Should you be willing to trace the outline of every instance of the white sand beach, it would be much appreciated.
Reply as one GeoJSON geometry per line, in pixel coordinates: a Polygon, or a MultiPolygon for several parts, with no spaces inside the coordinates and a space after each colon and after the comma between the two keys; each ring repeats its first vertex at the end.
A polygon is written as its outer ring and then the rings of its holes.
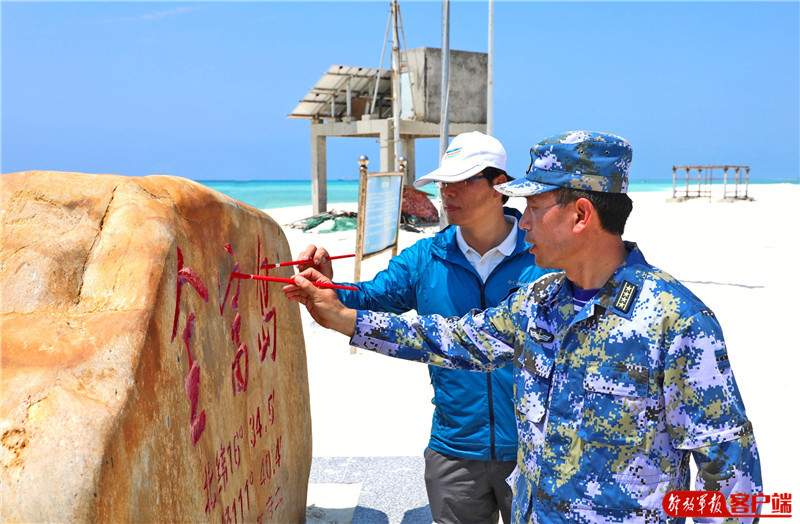
{"type": "MultiPolygon", "coordinates": [[[[792,301],[800,296],[800,283],[796,277],[800,249],[797,234],[790,219],[800,195],[798,184],[750,185],[749,193],[755,201],[719,202],[718,197],[681,202],[668,202],[671,192],[632,192],[634,207],[624,238],[637,242],[649,261],[682,281],[714,311],[723,327],[732,366],[754,428],[762,461],[765,493],[800,493],[797,472],[800,468],[795,418],[800,400],[800,381],[796,372],[800,366],[800,344],[792,301]]],[[[420,456],[427,443],[432,412],[431,391],[426,365],[393,359],[359,350],[352,354],[346,337],[317,326],[303,308],[303,324],[308,360],[315,457],[372,456],[420,456]]],[[[284,227],[294,256],[310,243],[326,246],[333,255],[355,252],[355,231],[322,234],[284,227]]],[[[312,215],[311,206],[265,210],[282,225],[312,215]]],[[[388,263],[388,253],[368,259],[362,266],[362,279],[368,279],[388,263]]],[[[335,280],[352,280],[354,268],[353,258],[334,262],[335,280]]],[[[400,232],[400,248],[408,246],[426,234],[434,234],[435,227],[423,233],[400,232]]],[[[334,204],[328,209],[355,210],[355,204],[334,204]]],[[[510,206],[523,207],[524,199],[511,199],[510,206]]]]}

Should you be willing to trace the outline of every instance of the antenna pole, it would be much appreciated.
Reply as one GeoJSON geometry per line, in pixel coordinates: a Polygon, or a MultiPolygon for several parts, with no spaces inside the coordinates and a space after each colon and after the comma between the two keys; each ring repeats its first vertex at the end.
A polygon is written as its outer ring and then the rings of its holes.
{"type": "Polygon", "coordinates": [[[494,0],[489,0],[488,33],[488,56],[487,79],[487,113],[486,132],[488,136],[493,136],[493,93],[494,47],[493,41],[494,39],[494,0]]]}
{"type": "MultiPolygon", "coordinates": [[[[441,99],[440,130],[440,163],[446,152],[449,139],[449,57],[449,30],[450,8],[449,0],[443,0],[442,5],[442,42],[441,59],[442,63],[441,76],[441,99]]],[[[446,214],[444,211],[441,193],[439,195],[439,223],[442,228],[448,225],[446,214]]]]}
{"type": "Polygon", "coordinates": [[[399,43],[398,26],[398,14],[399,8],[397,0],[392,0],[392,19],[393,31],[392,36],[393,40],[392,45],[392,79],[393,123],[394,131],[393,149],[394,153],[393,164],[394,171],[399,171],[400,145],[400,116],[401,108],[400,75],[399,43]]]}
{"type": "Polygon", "coordinates": [[[441,76],[441,94],[440,135],[440,159],[444,156],[449,140],[449,25],[450,11],[449,0],[443,0],[442,5],[442,42],[441,59],[442,63],[441,76]]]}
{"type": "MultiPolygon", "coordinates": [[[[390,28],[391,26],[392,16],[391,13],[387,23],[386,33],[384,39],[380,62],[376,75],[376,79],[375,83],[374,92],[370,109],[370,114],[374,114],[376,104],[381,72],[385,55],[386,46],[388,41],[390,28]]],[[[381,116],[378,114],[379,118],[381,116]]]]}

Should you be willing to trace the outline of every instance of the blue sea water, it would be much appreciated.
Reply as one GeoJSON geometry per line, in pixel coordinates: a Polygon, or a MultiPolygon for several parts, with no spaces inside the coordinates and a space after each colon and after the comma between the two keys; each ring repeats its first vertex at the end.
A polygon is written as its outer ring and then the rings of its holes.
{"type": "MultiPolygon", "coordinates": [[[[230,197],[260,209],[311,205],[311,182],[307,180],[290,181],[282,180],[236,181],[202,181],[197,181],[230,197]]],[[[327,181],[327,200],[328,204],[358,202],[358,181],[327,181]]]]}
{"type": "MultiPolygon", "coordinates": [[[[307,180],[284,181],[280,180],[234,181],[202,181],[198,182],[235,199],[259,209],[274,208],[311,205],[311,182],[307,180]]],[[[327,204],[348,203],[354,203],[358,201],[358,180],[336,180],[327,182],[327,204]]],[[[663,191],[672,189],[672,179],[667,180],[631,181],[628,190],[634,192],[645,191],[663,191]]],[[[789,183],[798,184],[798,180],[751,180],[749,184],[782,183],[789,183]]],[[[435,197],[438,193],[434,184],[428,184],[421,189],[435,197]]]]}

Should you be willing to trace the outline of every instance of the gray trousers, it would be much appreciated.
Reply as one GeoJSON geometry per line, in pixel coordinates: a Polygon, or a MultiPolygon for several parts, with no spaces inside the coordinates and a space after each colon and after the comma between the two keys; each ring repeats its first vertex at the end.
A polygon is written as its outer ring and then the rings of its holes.
{"type": "Polygon", "coordinates": [[[498,522],[498,514],[502,514],[503,523],[511,523],[512,490],[505,480],[512,472],[517,461],[478,461],[449,457],[428,448],[425,451],[425,478],[430,507],[434,521],[439,524],[494,524],[498,522]]]}

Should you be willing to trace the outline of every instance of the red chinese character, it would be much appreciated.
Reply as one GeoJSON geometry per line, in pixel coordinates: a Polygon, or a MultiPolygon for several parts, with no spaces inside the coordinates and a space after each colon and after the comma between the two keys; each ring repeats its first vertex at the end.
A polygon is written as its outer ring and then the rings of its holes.
{"type": "Polygon", "coordinates": [[[187,282],[192,285],[204,301],[208,304],[208,292],[206,287],[195,271],[190,268],[183,266],[183,256],[179,246],[177,249],[177,274],[176,297],[176,304],[171,341],[173,341],[177,333],[178,320],[180,309],[180,302],[182,290],[182,286],[187,282]]]}
{"type": "Polygon", "coordinates": [[[217,456],[216,461],[217,484],[219,485],[218,492],[220,492],[226,487],[228,479],[228,471],[227,462],[225,458],[225,450],[224,445],[217,456]]]}
{"type": "Polygon", "coordinates": [[[247,388],[249,373],[249,361],[248,350],[246,344],[241,344],[238,349],[232,365],[232,384],[234,397],[237,392],[244,392],[247,388]],[[242,373],[241,364],[241,359],[244,355],[244,374],[242,373]]]}
{"type": "Polygon", "coordinates": [[[205,513],[208,514],[216,507],[217,501],[217,494],[212,489],[213,474],[207,461],[204,467],[204,489],[206,493],[206,500],[205,513]]]}
{"type": "Polygon", "coordinates": [[[680,496],[674,492],[670,492],[666,498],[665,501],[667,504],[665,509],[670,516],[677,516],[679,508],[680,502],[680,496]]]}
{"type": "Polygon", "coordinates": [[[706,497],[710,494],[706,492],[700,492],[700,494],[698,498],[697,499],[698,508],[700,513],[702,514],[705,509],[707,503],[706,501],[706,497]]]}
{"type": "Polygon", "coordinates": [[[190,419],[195,420],[199,398],[199,393],[200,369],[196,362],[192,358],[190,341],[194,325],[194,313],[191,313],[188,319],[182,337],[186,346],[187,351],[188,361],[190,368],[189,372],[185,378],[185,390],[190,403],[190,419]]]}
{"type": "Polygon", "coordinates": [[[759,511],[759,506],[763,503],[770,503],[770,496],[763,494],[753,494],[751,497],[751,502],[750,513],[756,515],[759,511]]]}
{"type": "Polygon", "coordinates": [[[273,518],[275,509],[282,503],[282,497],[279,498],[278,495],[281,488],[278,486],[276,490],[274,495],[270,496],[267,502],[267,507],[266,507],[269,518],[271,519],[273,518]]]}
{"type": "Polygon", "coordinates": [[[792,497],[791,493],[776,493],[772,495],[772,509],[773,513],[782,513],[791,514],[791,501],[792,497]]]}
{"type": "Polygon", "coordinates": [[[231,326],[231,339],[235,346],[239,346],[240,342],[241,320],[241,315],[237,312],[233,322],[231,326]]]}
{"type": "Polygon", "coordinates": [[[709,505],[709,515],[723,515],[723,502],[724,500],[722,496],[719,492],[713,492],[711,495],[711,499],[709,505]]]}
{"type": "Polygon", "coordinates": [[[736,514],[747,514],[751,512],[750,505],[751,494],[731,494],[730,499],[730,509],[731,513],[736,514]]]}
{"type": "MultiPolygon", "coordinates": [[[[230,275],[229,275],[224,297],[221,296],[221,288],[219,283],[218,286],[218,294],[220,294],[220,315],[223,315],[225,306],[228,299],[229,294],[233,279],[230,275]]],[[[231,274],[240,271],[240,267],[239,263],[235,263],[231,272],[231,274]]],[[[237,279],[237,289],[234,296],[238,297],[238,293],[239,294],[241,281],[237,279]]],[[[234,309],[238,309],[238,298],[237,299],[237,303],[234,309]]],[[[219,281],[221,283],[221,276],[219,281]]]]}
{"type": "Polygon", "coordinates": [[[190,434],[193,446],[197,446],[196,445],[205,428],[206,420],[206,414],[204,410],[197,414],[197,408],[199,400],[199,393],[200,371],[199,365],[193,360],[190,341],[194,330],[194,312],[189,315],[182,337],[187,349],[188,362],[190,367],[189,372],[185,378],[185,391],[190,403],[190,434]]]}
{"type": "Polygon", "coordinates": [[[727,509],[724,504],[724,499],[720,492],[696,491],[671,491],[666,495],[662,501],[662,507],[667,514],[672,517],[696,517],[729,516],[727,509]]]}
{"type": "MultiPolygon", "coordinates": [[[[267,281],[259,281],[258,288],[258,295],[261,314],[263,315],[268,304],[269,300],[269,286],[267,281]]],[[[260,234],[257,238],[257,255],[256,260],[257,274],[262,275],[262,270],[265,277],[268,273],[267,264],[268,266],[268,260],[266,256],[261,258],[260,234]]]]}
{"type": "Polygon", "coordinates": [[[267,327],[262,326],[261,332],[258,337],[259,356],[262,363],[265,360],[267,353],[270,348],[272,349],[271,356],[272,361],[276,361],[277,344],[276,333],[277,327],[276,310],[274,306],[269,309],[266,315],[262,316],[267,327]],[[270,335],[269,324],[272,320],[272,331],[270,335]]]}

